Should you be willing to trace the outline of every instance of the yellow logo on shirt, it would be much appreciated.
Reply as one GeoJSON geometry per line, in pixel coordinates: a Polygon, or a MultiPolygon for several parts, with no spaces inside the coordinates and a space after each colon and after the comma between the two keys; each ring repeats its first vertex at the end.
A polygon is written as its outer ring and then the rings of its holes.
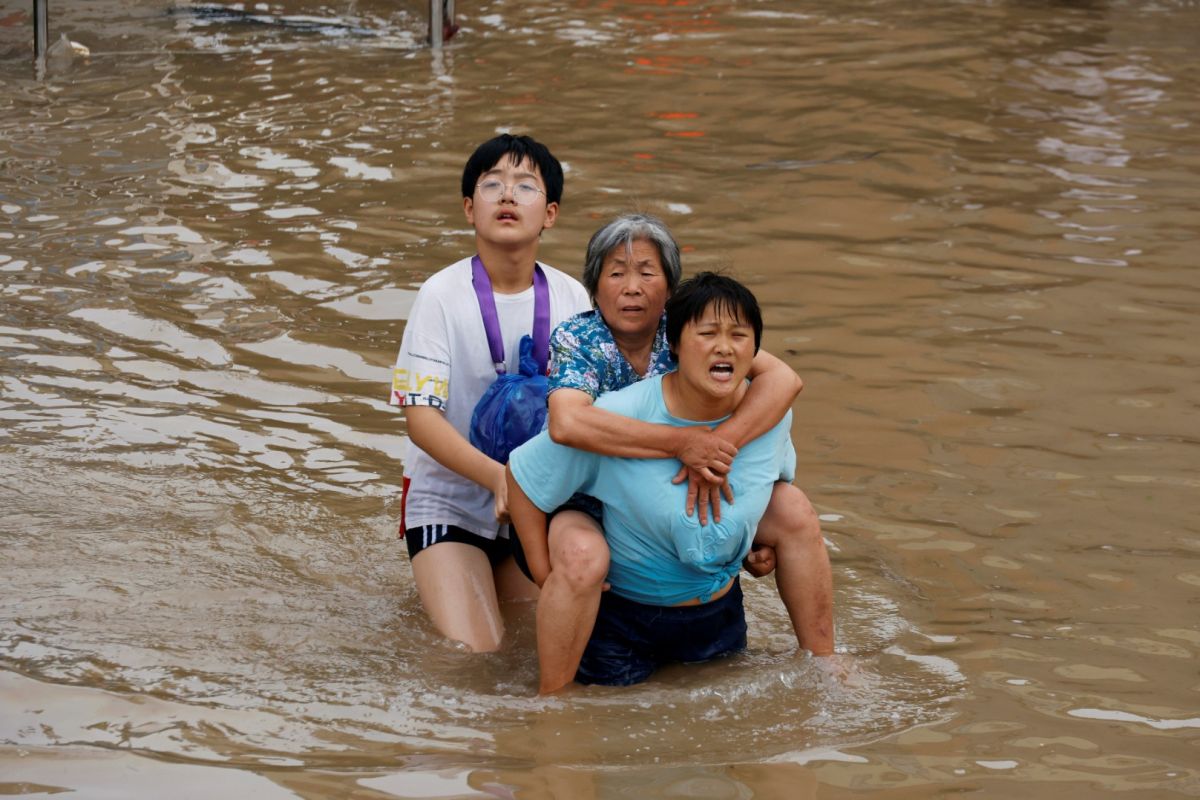
{"type": "Polygon", "coordinates": [[[402,368],[393,369],[392,392],[393,399],[400,405],[412,406],[425,405],[442,408],[448,397],[448,380],[445,376],[414,373],[402,368]]]}

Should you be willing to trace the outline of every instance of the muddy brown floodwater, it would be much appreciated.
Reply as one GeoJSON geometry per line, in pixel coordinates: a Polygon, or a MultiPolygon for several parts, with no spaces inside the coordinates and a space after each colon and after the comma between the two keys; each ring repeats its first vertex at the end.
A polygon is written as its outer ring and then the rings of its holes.
{"type": "Polygon", "coordinates": [[[51,40],[65,33],[92,55],[52,59],[41,82],[31,69],[27,2],[0,1],[0,794],[143,798],[839,798],[1200,796],[1200,392],[1198,388],[1200,183],[1200,6],[1190,0],[897,2],[458,2],[462,33],[439,55],[422,48],[422,2],[284,0],[248,7],[261,21],[183,14],[166,0],[51,3],[51,40]],[[837,642],[856,675],[842,685],[798,654],[770,579],[748,585],[749,651],[724,662],[665,670],[643,686],[536,698],[531,608],[513,608],[503,651],[474,657],[443,643],[422,615],[396,529],[405,425],[386,405],[389,373],[416,287],[472,247],[456,186],[473,146],[504,129],[546,140],[568,166],[563,215],[542,246],[543,259],[578,275],[586,238],[606,217],[636,208],[665,216],[685,246],[685,269],[728,268],[764,300],[767,346],[806,378],[794,425],[801,484],[819,510],[835,564],[837,642]]]}

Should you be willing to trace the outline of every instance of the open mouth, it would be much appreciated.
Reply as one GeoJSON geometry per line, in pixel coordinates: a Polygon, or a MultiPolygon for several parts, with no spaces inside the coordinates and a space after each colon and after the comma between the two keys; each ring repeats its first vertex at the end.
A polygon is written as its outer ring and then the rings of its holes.
{"type": "Polygon", "coordinates": [[[499,221],[518,221],[519,219],[515,213],[510,211],[501,211],[496,218],[499,221]]]}
{"type": "Polygon", "coordinates": [[[734,371],[733,365],[729,362],[715,362],[709,369],[710,375],[719,380],[727,380],[733,377],[734,371]]]}

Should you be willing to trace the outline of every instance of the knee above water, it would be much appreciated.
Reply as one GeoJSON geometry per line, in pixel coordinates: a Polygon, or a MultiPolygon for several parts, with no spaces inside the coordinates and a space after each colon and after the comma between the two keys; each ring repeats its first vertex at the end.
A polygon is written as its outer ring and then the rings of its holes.
{"type": "Polygon", "coordinates": [[[786,530],[801,538],[820,537],[820,523],[817,513],[809,501],[803,496],[789,497],[784,508],[786,515],[786,530]]]}
{"type": "Polygon", "coordinates": [[[563,571],[564,575],[574,584],[598,584],[604,581],[609,565],[609,550],[602,536],[590,532],[584,536],[568,536],[556,546],[552,567],[563,571]]]}

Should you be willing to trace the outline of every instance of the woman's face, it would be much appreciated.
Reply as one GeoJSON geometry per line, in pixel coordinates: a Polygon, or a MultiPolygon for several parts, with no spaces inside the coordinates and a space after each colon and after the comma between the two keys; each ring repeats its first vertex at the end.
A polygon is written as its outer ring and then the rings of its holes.
{"type": "Polygon", "coordinates": [[[748,375],[755,353],[755,335],[753,327],[747,322],[739,320],[731,314],[731,310],[713,303],[708,306],[697,320],[685,324],[675,349],[678,365],[679,378],[708,397],[714,399],[733,397],[748,375]]]}
{"type": "Polygon", "coordinates": [[[668,283],[657,246],[647,240],[635,240],[628,249],[622,244],[612,249],[603,262],[595,294],[596,304],[607,325],[614,334],[627,340],[644,338],[648,344],[653,340],[668,297],[668,283]]]}

